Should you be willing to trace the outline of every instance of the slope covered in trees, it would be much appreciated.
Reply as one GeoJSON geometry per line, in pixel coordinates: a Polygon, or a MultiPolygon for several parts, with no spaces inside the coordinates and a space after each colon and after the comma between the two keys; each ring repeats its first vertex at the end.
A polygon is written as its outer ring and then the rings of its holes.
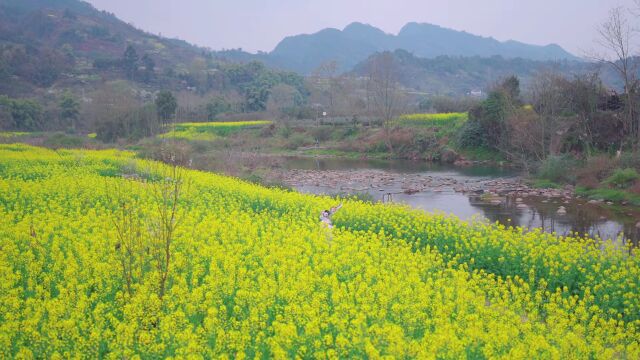
{"type": "Polygon", "coordinates": [[[89,123],[102,122],[100,117],[118,117],[123,109],[130,113],[132,109],[153,102],[156,91],[163,90],[193,94],[199,98],[199,104],[189,104],[184,116],[194,116],[193,108],[205,108],[211,116],[230,109],[241,112],[265,110],[273,87],[285,88],[292,104],[303,101],[306,94],[303,84],[303,78],[293,73],[273,70],[257,62],[236,63],[225,61],[209,50],[197,47],[180,40],[168,39],[142,31],[108,13],[97,10],[87,3],[75,0],[46,1],[42,0],[0,0],[0,94],[7,97],[0,104],[0,128],[12,130],[36,130],[61,128],[58,118],[65,116],[59,106],[65,95],[69,95],[82,105],[84,129],[89,123]],[[26,103],[19,98],[30,98],[33,102],[26,103]]]}
{"type": "Polygon", "coordinates": [[[618,76],[614,74],[611,68],[595,63],[569,60],[549,61],[540,61],[520,58],[510,59],[499,56],[481,57],[439,56],[435,58],[424,58],[403,50],[397,50],[393,52],[376,53],[354,67],[350,74],[356,76],[368,76],[371,65],[383,57],[392,55],[395,78],[404,87],[431,94],[450,95],[464,95],[476,90],[484,91],[502,79],[515,74],[521,81],[524,88],[528,88],[535,77],[541,73],[550,72],[562,74],[569,77],[593,73],[599,73],[604,83],[611,88],[621,90],[623,85],[618,76]]]}

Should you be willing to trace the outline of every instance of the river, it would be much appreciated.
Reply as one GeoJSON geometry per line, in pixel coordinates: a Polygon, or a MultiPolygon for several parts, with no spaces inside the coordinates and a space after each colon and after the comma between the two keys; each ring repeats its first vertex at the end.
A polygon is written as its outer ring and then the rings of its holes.
{"type": "Polygon", "coordinates": [[[635,226],[640,220],[640,210],[629,207],[589,203],[584,199],[541,196],[514,197],[509,195],[488,202],[486,188],[497,182],[517,179],[518,173],[509,169],[485,166],[458,167],[410,161],[360,160],[325,158],[304,158],[288,157],[280,161],[290,185],[300,192],[318,194],[362,194],[375,201],[402,203],[418,209],[454,215],[464,220],[487,219],[492,222],[528,228],[540,228],[561,236],[577,233],[603,239],[612,239],[623,242],[630,241],[637,246],[640,230],[635,226]],[[461,187],[471,188],[475,191],[461,191],[461,187]]]}

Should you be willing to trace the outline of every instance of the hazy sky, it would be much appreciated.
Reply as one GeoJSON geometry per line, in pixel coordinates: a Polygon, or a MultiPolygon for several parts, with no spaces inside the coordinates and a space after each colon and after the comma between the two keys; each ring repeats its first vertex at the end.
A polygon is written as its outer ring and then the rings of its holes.
{"type": "Polygon", "coordinates": [[[371,24],[389,33],[397,33],[404,24],[411,21],[431,23],[484,36],[491,36],[499,40],[511,39],[541,45],[556,43],[579,56],[595,48],[596,26],[604,20],[609,9],[615,6],[631,6],[632,0],[285,0],[87,0],[99,9],[108,11],[144,30],[170,37],[177,37],[195,44],[216,49],[240,47],[253,52],[258,50],[271,51],[280,40],[286,36],[302,33],[312,33],[326,27],[342,28],[353,21],[358,21],[371,24]]]}

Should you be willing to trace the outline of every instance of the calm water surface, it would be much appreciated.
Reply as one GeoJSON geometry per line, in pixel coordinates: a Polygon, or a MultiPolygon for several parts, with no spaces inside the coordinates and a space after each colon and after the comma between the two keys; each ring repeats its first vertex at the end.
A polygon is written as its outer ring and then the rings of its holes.
{"type": "MultiPolygon", "coordinates": [[[[428,190],[411,195],[403,193],[400,180],[381,189],[369,189],[363,190],[376,200],[382,201],[386,193],[393,193],[391,201],[407,204],[415,208],[433,212],[441,212],[454,215],[466,220],[477,218],[485,218],[493,222],[529,228],[541,228],[548,232],[554,232],[559,235],[568,235],[573,233],[586,234],[604,239],[616,239],[620,241],[631,241],[637,245],[639,234],[636,224],[640,219],[639,209],[606,207],[590,204],[579,198],[564,204],[562,199],[525,198],[527,209],[518,209],[514,198],[509,198],[500,205],[494,205],[481,201],[479,197],[453,191],[452,186],[428,190]],[[567,211],[566,215],[557,215],[557,209],[563,205],[567,211]]],[[[485,181],[518,176],[513,170],[485,166],[457,167],[409,161],[361,160],[338,159],[285,158],[282,165],[287,169],[320,170],[365,170],[370,169],[381,170],[398,174],[398,180],[405,174],[415,174],[455,180],[460,183],[485,181]]],[[[302,185],[295,188],[299,191],[309,193],[334,195],[355,192],[346,188],[302,185]]]]}

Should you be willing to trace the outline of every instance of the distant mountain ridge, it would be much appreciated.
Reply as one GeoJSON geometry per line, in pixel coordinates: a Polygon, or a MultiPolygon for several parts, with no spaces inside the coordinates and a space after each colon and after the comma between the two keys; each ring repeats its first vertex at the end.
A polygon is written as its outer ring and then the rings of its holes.
{"type": "MultiPolygon", "coordinates": [[[[98,10],[88,3],[80,0],[0,0],[0,94],[15,97],[48,97],[50,90],[60,92],[65,89],[74,89],[78,92],[96,88],[109,81],[128,79],[147,94],[160,89],[199,91],[237,91],[234,86],[246,80],[243,72],[230,79],[223,70],[236,65],[229,62],[249,63],[256,60],[272,67],[309,74],[327,60],[337,60],[339,71],[357,76],[365,72],[367,61],[384,51],[394,51],[403,86],[425,92],[459,94],[483,87],[508,73],[522,76],[524,84],[534,71],[547,68],[558,69],[564,73],[583,72],[586,65],[557,45],[537,46],[511,41],[503,42],[429,24],[408,23],[397,35],[389,34],[371,25],[355,22],[342,29],[325,29],[313,34],[291,36],[282,40],[272,52],[253,54],[237,49],[213,51],[176,39],[169,39],[138,29],[107,12],[98,10]],[[136,49],[138,59],[133,70],[123,71],[124,50],[130,45],[136,49]]],[[[248,63],[248,72],[261,68],[248,63]]]]}
{"type": "MultiPolygon", "coordinates": [[[[392,52],[377,52],[355,66],[347,75],[358,77],[367,77],[372,63],[384,55],[392,55],[392,70],[396,79],[403,87],[427,94],[436,95],[458,96],[472,93],[480,90],[485,91],[497,82],[508,76],[515,75],[519,77],[523,88],[527,88],[538,74],[545,72],[558,73],[570,78],[598,73],[604,84],[611,88],[622,92],[623,84],[611,67],[592,62],[568,60],[554,60],[544,61],[519,58],[505,58],[501,56],[484,57],[440,56],[433,58],[418,57],[404,50],[396,50],[392,52]]],[[[640,76],[640,70],[637,75],[640,76]]]]}
{"type": "Polygon", "coordinates": [[[305,34],[286,37],[266,57],[267,62],[286,69],[308,74],[325,61],[336,60],[341,71],[346,71],[376,52],[402,49],[424,58],[433,58],[439,56],[449,56],[482,57],[501,56],[505,58],[520,58],[543,61],[556,60],[578,60],[578,58],[554,43],[544,46],[532,45],[512,40],[501,42],[492,38],[483,37],[430,24],[412,22],[405,25],[397,35],[388,34],[371,25],[355,22],[341,30],[330,28],[311,34],[305,34]]]}

